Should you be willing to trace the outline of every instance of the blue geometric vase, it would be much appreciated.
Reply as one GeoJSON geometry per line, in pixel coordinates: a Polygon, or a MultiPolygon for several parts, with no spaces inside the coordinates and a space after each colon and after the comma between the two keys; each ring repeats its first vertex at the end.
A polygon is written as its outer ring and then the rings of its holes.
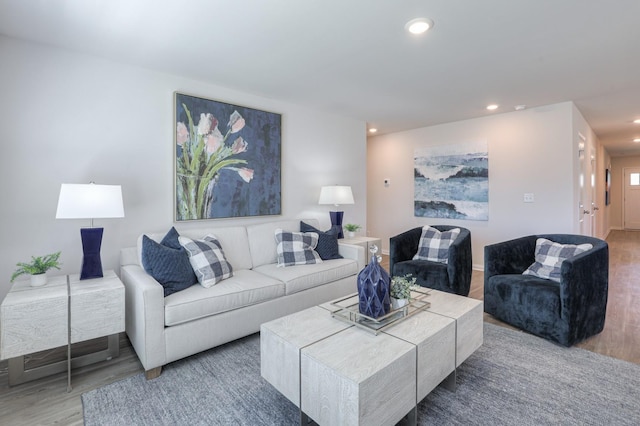
{"type": "Polygon", "coordinates": [[[359,302],[359,312],[373,318],[377,318],[390,312],[390,298],[389,294],[390,288],[390,278],[388,273],[380,265],[376,253],[379,249],[374,245],[369,249],[372,255],[369,263],[358,275],[357,279],[359,302]]]}

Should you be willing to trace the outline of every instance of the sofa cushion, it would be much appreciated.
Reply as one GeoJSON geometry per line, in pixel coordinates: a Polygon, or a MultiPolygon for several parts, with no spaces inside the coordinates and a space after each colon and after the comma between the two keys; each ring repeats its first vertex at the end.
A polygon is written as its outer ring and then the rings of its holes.
{"type": "MultiPolygon", "coordinates": [[[[187,228],[179,230],[180,235],[193,239],[198,239],[207,234],[214,234],[224,249],[224,253],[226,258],[236,271],[240,269],[250,269],[253,267],[249,246],[246,227],[242,226],[207,226],[209,227],[187,228]]],[[[163,233],[146,233],[148,237],[157,242],[160,242],[165,234],[163,233]]],[[[142,243],[142,234],[137,241],[139,263],[142,267],[141,253],[142,243]]],[[[273,234],[271,234],[271,240],[273,240],[273,234]]],[[[273,243],[274,247],[275,254],[275,243],[273,243]]]]}
{"type": "Polygon", "coordinates": [[[318,242],[318,234],[313,232],[307,233],[285,231],[281,229],[275,229],[275,238],[277,242],[277,266],[282,267],[297,265],[301,265],[321,263],[323,262],[315,250],[318,242]]]}
{"type": "Polygon", "coordinates": [[[460,233],[460,228],[456,228],[442,232],[437,229],[430,226],[424,226],[422,232],[420,239],[417,253],[413,258],[413,260],[425,260],[443,263],[448,263],[448,252],[450,246],[460,233]]]}
{"type": "Polygon", "coordinates": [[[339,259],[343,257],[339,253],[338,236],[338,232],[337,228],[332,228],[325,232],[321,231],[313,226],[301,221],[300,224],[300,232],[314,232],[318,234],[318,243],[315,249],[322,260],[339,259]]]}
{"type": "Polygon", "coordinates": [[[285,292],[287,295],[295,293],[311,288],[342,279],[350,276],[354,276],[354,283],[353,292],[357,291],[355,276],[359,270],[357,262],[351,259],[334,259],[317,264],[292,266],[284,268],[279,267],[275,264],[263,265],[254,269],[255,271],[283,282],[285,286],[285,292]]]}
{"type": "MultiPolygon", "coordinates": [[[[234,276],[208,288],[197,285],[180,292],[173,294],[165,299],[165,326],[171,326],[244,307],[284,296],[285,292],[284,283],[278,280],[250,270],[235,270],[234,276]]],[[[216,330],[202,330],[203,333],[214,332],[216,330]]]]}
{"type": "MultiPolygon", "coordinates": [[[[289,220],[285,221],[270,222],[247,226],[246,229],[250,249],[251,259],[254,268],[263,265],[277,263],[277,243],[274,237],[275,230],[279,228],[288,231],[297,231],[299,228],[299,220],[289,220]]],[[[319,226],[318,220],[313,219],[300,219],[313,226],[319,226]]]]}
{"type": "Polygon", "coordinates": [[[189,261],[198,279],[198,282],[204,287],[210,287],[229,277],[233,276],[233,270],[231,265],[226,259],[220,243],[214,235],[210,234],[199,240],[195,240],[182,236],[179,237],[180,244],[186,249],[189,254],[189,261]]]}
{"type": "Polygon", "coordinates": [[[144,270],[161,284],[164,290],[165,297],[176,292],[183,290],[198,282],[193,270],[189,261],[189,257],[185,249],[181,247],[178,241],[178,232],[173,227],[159,243],[144,235],[142,238],[142,261],[144,270]]]}
{"type": "Polygon", "coordinates": [[[592,244],[587,243],[578,245],[570,244],[562,244],[554,242],[544,238],[539,238],[536,240],[535,255],[535,261],[528,269],[523,272],[524,275],[533,275],[538,277],[555,281],[559,283],[561,280],[561,266],[563,261],[593,248],[592,244]]]}

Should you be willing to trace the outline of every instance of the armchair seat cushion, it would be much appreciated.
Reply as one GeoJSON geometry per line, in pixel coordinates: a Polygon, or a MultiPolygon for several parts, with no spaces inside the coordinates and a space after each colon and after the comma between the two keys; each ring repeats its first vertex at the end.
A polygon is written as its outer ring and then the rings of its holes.
{"type": "Polygon", "coordinates": [[[522,324],[528,327],[536,327],[534,334],[549,334],[563,323],[560,319],[561,308],[560,291],[560,284],[554,281],[549,280],[529,275],[497,275],[491,277],[487,283],[488,289],[487,296],[484,301],[485,309],[496,313],[496,316],[511,324],[516,325],[522,324]]]}
{"type": "Polygon", "coordinates": [[[447,265],[442,263],[425,260],[409,260],[396,263],[393,270],[394,276],[403,276],[409,274],[416,278],[416,284],[427,287],[443,291],[447,291],[448,283],[448,278],[447,265]]]}

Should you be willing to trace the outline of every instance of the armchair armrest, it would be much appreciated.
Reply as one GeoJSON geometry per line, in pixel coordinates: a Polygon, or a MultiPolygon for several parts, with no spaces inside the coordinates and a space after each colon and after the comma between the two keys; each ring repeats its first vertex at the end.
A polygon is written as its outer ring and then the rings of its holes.
{"type": "Polygon", "coordinates": [[[526,270],[535,260],[535,246],[537,237],[533,235],[485,246],[484,249],[484,274],[485,284],[490,277],[495,275],[510,274],[520,274],[526,270]]]}
{"type": "Polygon", "coordinates": [[[422,230],[421,226],[407,231],[390,238],[390,256],[389,273],[393,276],[393,268],[395,263],[411,260],[418,250],[422,230]]]}
{"type": "Polygon", "coordinates": [[[593,243],[594,248],[564,261],[561,266],[560,294],[561,298],[561,318],[569,320],[569,324],[574,324],[596,313],[600,313],[596,317],[601,318],[603,327],[608,296],[608,266],[609,262],[608,249],[608,244],[603,241],[593,243]]]}
{"type": "Polygon", "coordinates": [[[462,229],[456,240],[449,246],[447,269],[448,269],[449,283],[451,289],[458,294],[468,295],[470,289],[472,269],[472,267],[471,233],[466,229],[462,229]]]}
{"type": "Polygon", "coordinates": [[[146,371],[162,366],[166,363],[164,328],[164,296],[163,287],[140,266],[129,264],[121,267],[121,279],[125,287],[125,300],[126,312],[125,316],[126,332],[143,366],[146,371]]]}

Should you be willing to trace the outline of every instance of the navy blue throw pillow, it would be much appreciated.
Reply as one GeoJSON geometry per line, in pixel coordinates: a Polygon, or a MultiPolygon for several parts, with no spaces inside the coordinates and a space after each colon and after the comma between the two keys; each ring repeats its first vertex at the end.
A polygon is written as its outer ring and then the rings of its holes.
{"type": "Polygon", "coordinates": [[[179,234],[173,227],[163,239],[161,243],[156,242],[143,234],[142,249],[142,262],[145,270],[164,287],[164,297],[177,292],[183,290],[198,282],[195,274],[189,260],[188,254],[185,249],[178,244],[179,249],[173,248],[174,238],[177,243],[179,234]]]}
{"type": "Polygon", "coordinates": [[[162,245],[174,249],[178,250],[182,248],[181,244],[179,242],[179,233],[173,226],[164,237],[160,243],[162,245]]]}
{"type": "Polygon", "coordinates": [[[339,259],[344,257],[339,254],[338,237],[338,233],[336,229],[331,229],[325,232],[319,230],[314,227],[313,226],[301,221],[300,224],[300,232],[314,232],[318,233],[319,237],[318,243],[315,249],[322,260],[339,259]]]}

